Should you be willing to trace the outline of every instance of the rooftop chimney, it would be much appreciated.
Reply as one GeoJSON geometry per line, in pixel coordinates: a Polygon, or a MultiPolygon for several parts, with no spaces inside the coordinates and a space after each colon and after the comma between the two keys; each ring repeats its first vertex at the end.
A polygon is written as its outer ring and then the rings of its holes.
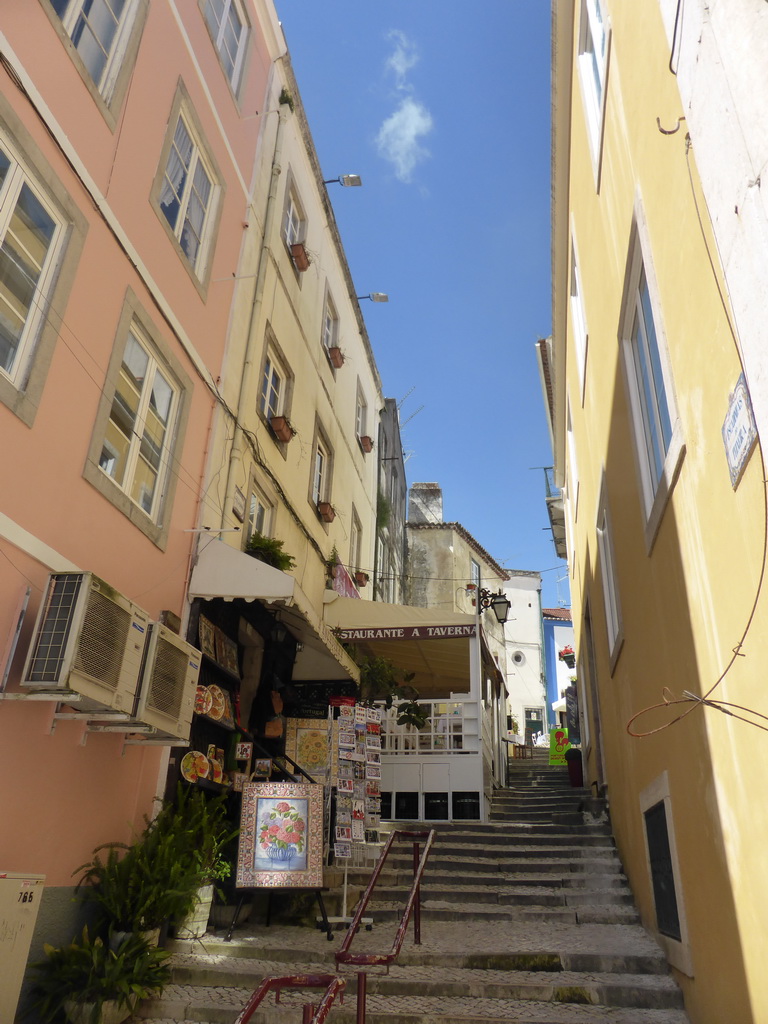
{"type": "Polygon", "coordinates": [[[443,502],[442,489],[438,483],[416,483],[411,486],[409,494],[408,521],[412,523],[425,523],[434,524],[443,522],[443,502]]]}

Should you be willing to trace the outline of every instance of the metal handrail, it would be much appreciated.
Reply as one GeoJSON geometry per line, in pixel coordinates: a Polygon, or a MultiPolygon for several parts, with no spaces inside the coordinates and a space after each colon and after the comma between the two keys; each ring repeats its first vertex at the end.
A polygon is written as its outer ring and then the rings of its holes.
{"type": "Polygon", "coordinates": [[[247,1024],[251,1017],[266,995],[271,991],[275,990],[275,1002],[279,1004],[282,988],[325,988],[325,992],[318,1007],[310,1003],[303,1005],[302,1024],[323,1024],[338,994],[343,1004],[343,993],[347,980],[334,975],[297,975],[295,976],[273,977],[264,979],[254,991],[245,1007],[237,1018],[234,1024],[247,1024]]]}
{"type": "MultiPolygon", "coordinates": [[[[428,857],[436,836],[435,830],[418,832],[395,830],[389,838],[353,917],[342,945],[335,955],[337,965],[374,966],[389,966],[399,955],[412,912],[414,917],[414,944],[420,945],[420,885],[428,857]],[[394,843],[398,838],[413,839],[413,860],[414,878],[391,950],[387,953],[351,953],[350,948],[384,865],[394,843]],[[419,857],[419,842],[426,839],[423,851],[419,857]]],[[[366,1024],[367,976],[364,970],[357,973],[357,1007],[356,1024],[366,1024]]]]}
{"type": "Polygon", "coordinates": [[[399,954],[411,914],[415,910],[414,918],[415,944],[420,944],[420,905],[418,899],[421,880],[428,856],[436,836],[435,830],[416,832],[395,830],[390,835],[350,924],[347,934],[342,945],[335,955],[337,964],[372,965],[383,965],[391,963],[399,954]],[[387,954],[352,954],[349,950],[381,872],[394,842],[397,838],[414,839],[414,878],[392,949],[387,954]],[[418,840],[427,839],[420,861],[418,855],[418,840]]]}

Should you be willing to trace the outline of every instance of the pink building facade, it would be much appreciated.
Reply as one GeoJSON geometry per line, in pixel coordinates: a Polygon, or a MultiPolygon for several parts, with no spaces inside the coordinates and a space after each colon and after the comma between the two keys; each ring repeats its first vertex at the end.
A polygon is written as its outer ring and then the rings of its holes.
{"type": "Polygon", "coordinates": [[[10,0],[0,19],[0,456],[0,671],[4,676],[0,713],[0,744],[11,772],[0,796],[0,871],[46,875],[37,933],[49,942],[71,938],[73,872],[101,842],[128,841],[164,785],[169,747],[22,683],[36,617],[51,573],[93,573],[140,610],[142,621],[164,621],[184,631],[188,579],[213,417],[220,402],[217,388],[229,341],[234,276],[241,258],[270,72],[282,40],[271,4],[225,0],[127,1],[121,6],[70,0],[10,0]]]}

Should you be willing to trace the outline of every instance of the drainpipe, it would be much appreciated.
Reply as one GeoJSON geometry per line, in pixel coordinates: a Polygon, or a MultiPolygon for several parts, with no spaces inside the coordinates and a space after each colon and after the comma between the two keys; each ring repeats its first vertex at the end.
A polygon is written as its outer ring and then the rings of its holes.
{"type": "Polygon", "coordinates": [[[221,526],[226,527],[228,512],[233,505],[236,471],[242,460],[243,428],[241,424],[241,411],[244,407],[247,396],[256,393],[254,377],[258,363],[257,356],[260,350],[261,339],[256,336],[256,326],[263,300],[264,282],[269,259],[270,243],[277,204],[278,185],[281,173],[281,155],[284,129],[290,109],[287,104],[281,104],[278,111],[279,117],[272,163],[270,183],[265,212],[262,247],[259,256],[253,302],[248,325],[246,349],[236,410],[236,421],[227,474],[224,503],[221,513],[221,526]]]}

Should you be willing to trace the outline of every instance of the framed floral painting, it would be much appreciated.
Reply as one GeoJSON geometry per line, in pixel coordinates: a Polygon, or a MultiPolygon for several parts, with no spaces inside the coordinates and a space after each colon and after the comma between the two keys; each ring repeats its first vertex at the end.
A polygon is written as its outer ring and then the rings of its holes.
{"type": "Polygon", "coordinates": [[[236,885],[240,888],[320,888],[323,883],[323,787],[319,785],[288,783],[253,783],[245,784],[243,791],[236,885]]]}

